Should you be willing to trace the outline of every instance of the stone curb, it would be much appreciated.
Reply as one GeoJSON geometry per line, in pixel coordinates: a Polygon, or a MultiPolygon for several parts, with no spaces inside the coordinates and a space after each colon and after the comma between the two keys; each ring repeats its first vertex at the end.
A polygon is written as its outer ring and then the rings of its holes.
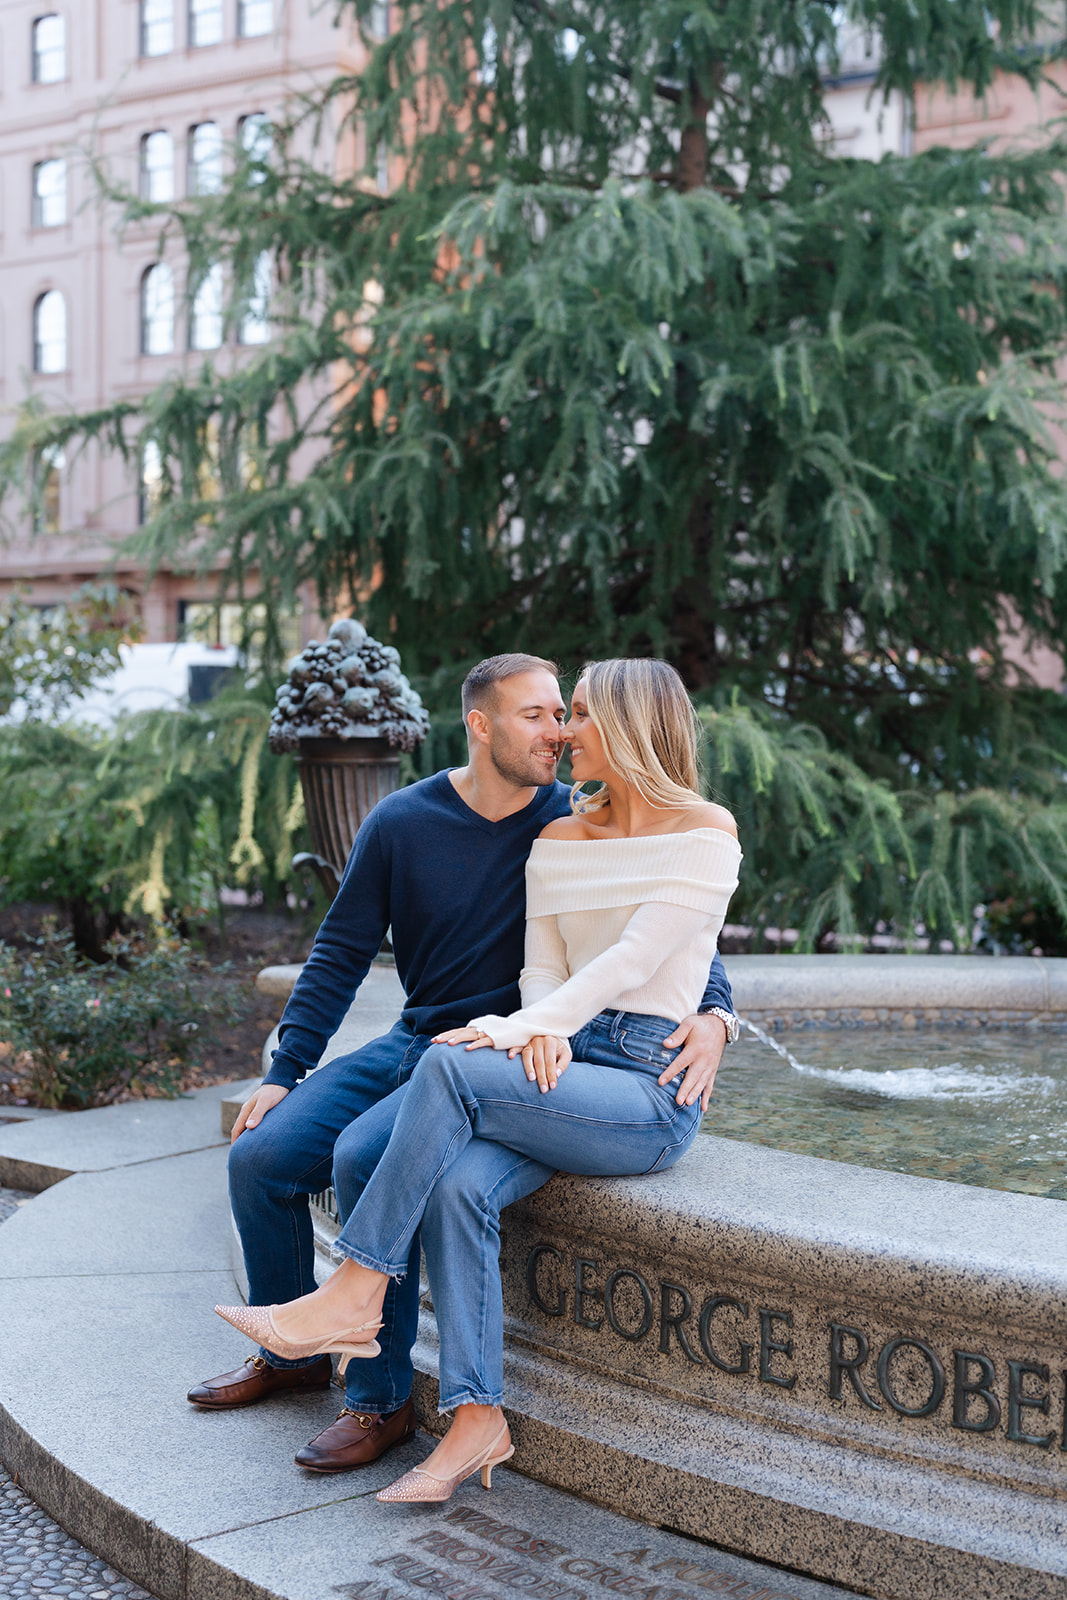
{"type": "Polygon", "coordinates": [[[285,1396],[246,1411],[211,1414],[187,1406],[187,1383],[238,1364],[247,1348],[231,1328],[209,1314],[213,1299],[232,1299],[223,1147],[166,1152],[146,1161],[137,1145],[140,1123],[125,1117],[132,1144],[123,1153],[109,1119],[112,1163],[53,1182],[54,1165],[44,1169],[39,1197],[6,1222],[0,1237],[0,1349],[0,1456],[39,1505],[82,1543],[163,1600],[424,1600],[427,1588],[441,1600],[472,1597],[471,1576],[484,1600],[515,1600],[514,1585],[562,1599],[595,1600],[566,1570],[567,1565],[655,1588],[663,1579],[626,1576],[636,1563],[667,1572],[675,1600],[700,1600],[709,1590],[745,1600],[850,1600],[843,1590],[670,1535],[501,1469],[490,1501],[472,1480],[444,1507],[378,1507],[374,1491],[426,1455],[421,1439],[354,1477],[301,1474],[291,1465],[294,1450],[331,1420],[338,1403],[334,1394],[285,1396]],[[75,1391],[55,1377],[60,1366],[75,1377],[75,1391]]]}

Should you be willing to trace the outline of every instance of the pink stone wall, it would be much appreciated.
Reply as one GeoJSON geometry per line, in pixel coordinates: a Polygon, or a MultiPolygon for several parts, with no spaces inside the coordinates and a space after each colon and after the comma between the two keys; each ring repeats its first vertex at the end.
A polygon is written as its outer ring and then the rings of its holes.
{"type": "MultiPolygon", "coordinates": [[[[137,183],[141,137],[165,129],[175,141],[175,194],[185,194],[188,131],[199,122],[216,122],[228,147],[237,139],[239,118],[254,112],[276,113],[291,93],[363,65],[363,49],[353,32],[332,26],[333,7],[318,0],[274,0],[274,31],[259,38],[238,38],[237,0],[223,0],[223,40],[216,45],[189,47],[186,6],[176,0],[174,51],[163,56],[140,58],[138,0],[64,0],[56,9],[66,22],[66,78],[54,83],[32,82],[31,36],[34,19],[49,10],[49,0],[17,0],[0,11],[0,407],[9,408],[33,392],[55,408],[80,408],[143,394],[174,369],[195,368],[204,357],[185,350],[185,319],[179,311],[173,355],[141,355],[140,286],[142,273],[156,258],[156,228],[144,226],[116,241],[113,218],[97,206],[87,152],[94,147],[123,181],[137,183]],[[67,370],[50,375],[34,374],[32,312],[40,294],[59,289],[67,302],[67,370]],[[34,226],[32,178],[34,164],[61,155],[67,159],[67,220],[58,227],[34,226]]],[[[25,527],[0,548],[0,595],[19,583],[30,584],[32,598],[45,603],[106,572],[116,542],[137,527],[137,485],[119,460],[91,451],[62,474],[61,525],[78,533],[33,537],[25,527]]],[[[207,598],[214,592],[210,579],[196,580],[165,572],[147,585],[135,561],[122,560],[114,575],[143,596],[149,642],[176,638],[179,600],[207,598]]],[[[180,301],[183,276],[181,259],[170,255],[180,301]]],[[[222,361],[243,359],[235,348],[222,361]]],[[[317,620],[312,612],[306,628],[314,633],[317,620]]]]}

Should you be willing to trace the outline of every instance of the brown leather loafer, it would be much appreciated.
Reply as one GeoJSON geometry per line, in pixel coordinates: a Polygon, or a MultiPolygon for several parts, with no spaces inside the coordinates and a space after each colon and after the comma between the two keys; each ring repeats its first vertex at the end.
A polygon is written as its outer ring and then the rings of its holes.
{"type": "Polygon", "coordinates": [[[300,1467],[319,1472],[340,1472],[364,1466],[377,1460],[390,1449],[412,1438],[416,1430],[416,1415],[410,1398],[399,1410],[387,1417],[343,1408],[333,1423],[296,1453],[295,1460],[300,1467]]]}
{"type": "Polygon", "coordinates": [[[315,1390],[328,1387],[333,1377],[332,1362],[327,1354],[312,1365],[300,1368],[275,1368],[260,1354],[249,1357],[241,1368],[206,1381],[190,1390],[187,1397],[190,1402],[209,1409],[227,1409],[253,1404],[274,1394],[297,1390],[315,1390]]]}

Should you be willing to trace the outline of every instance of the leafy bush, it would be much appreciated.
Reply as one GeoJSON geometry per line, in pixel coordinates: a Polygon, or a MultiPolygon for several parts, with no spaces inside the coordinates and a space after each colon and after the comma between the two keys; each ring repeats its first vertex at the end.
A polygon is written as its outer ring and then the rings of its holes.
{"type": "Polygon", "coordinates": [[[712,792],[735,812],[746,860],[730,918],[754,927],[757,947],[769,927],[798,929],[798,950],[814,950],[825,933],[833,932],[837,948],[861,948],[875,931],[890,931],[906,942],[925,932],[935,950],[943,939],[962,951],[972,947],[976,905],[996,900],[999,886],[1010,881],[1019,897],[1043,905],[1043,947],[1050,951],[1067,929],[1067,804],[1051,781],[1048,793],[978,788],[957,793],[918,787],[895,787],[868,774],[814,728],[735,698],[727,705],[701,711],[709,746],[712,792]]]}
{"type": "Polygon", "coordinates": [[[166,938],[146,948],[123,940],[112,945],[113,962],[102,968],[79,959],[70,937],[52,930],[23,952],[0,945],[0,1031],[13,1056],[20,1085],[40,1107],[107,1105],[127,1091],[177,1094],[182,1069],[195,1045],[200,1020],[214,1013],[211,1006],[195,997],[190,986],[190,955],[178,941],[166,938]]]}
{"type": "Polygon", "coordinates": [[[221,695],[204,708],[150,711],[123,718],[111,730],[40,723],[0,726],[0,784],[5,794],[5,826],[0,832],[0,896],[8,903],[46,898],[63,906],[81,953],[101,962],[108,939],[138,917],[184,925],[219,913],[219,890],[228,883],[261,890],[267,900],[282,898],[304,815],[299,780],[292,763],[271,755],[266,744],[270,702],[244,689],[221,695]]]}

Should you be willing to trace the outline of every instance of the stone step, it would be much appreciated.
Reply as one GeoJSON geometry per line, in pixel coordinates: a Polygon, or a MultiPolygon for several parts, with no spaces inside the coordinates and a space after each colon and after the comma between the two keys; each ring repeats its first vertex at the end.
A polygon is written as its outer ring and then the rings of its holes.
{"type": "MultiPolygon", "coordinates": [[[[38,1503],[87,1546],[163,1600],[417,1600],[421,1591],[443,1600],[513,1600],[524,1592],[543,1600],[595,1600],[602,1590],[654,1600],[698,1600],[711,1593],[747,1600],[850,1600],[846,1591],[659,1530],[500,1468],[489,1496],[473,1478],[445,1506],[381,1506],[375,1491],[426,1456],[432,1442],[424,1436],[362,1472],[328,1477],[300,1472],[291,1461],[296,1449],[331,1420],[340,1402],[334,1393],[279,1397],[265,1405],[227,1413],[202,1412],[185,1401],[189,1384],[239,1364],[249,1346],[210,1311],[213,1302],[233,1300],[223,1144],[182,1151],[199,1123],[174,1105],[177,1115],[170,1147],[157,1126],[155,1153],[146,1157],[139,1107],[119,1107],[85,1143],[95,1170],[73,1171],[83,1113],[69,1117],[63,1143],[47,1148],[37,1187],[48,1186],[0,1230],[0,1457],[38,1503]],[[55,1180],[59,1162],[72,1174],[55,1180]]],[[[211,1090],[200,1103],[217,1122],[222,1091],[211,1090]]],[[[531,1467],[536,1445],[520,1451],[531,1467]]]]}

